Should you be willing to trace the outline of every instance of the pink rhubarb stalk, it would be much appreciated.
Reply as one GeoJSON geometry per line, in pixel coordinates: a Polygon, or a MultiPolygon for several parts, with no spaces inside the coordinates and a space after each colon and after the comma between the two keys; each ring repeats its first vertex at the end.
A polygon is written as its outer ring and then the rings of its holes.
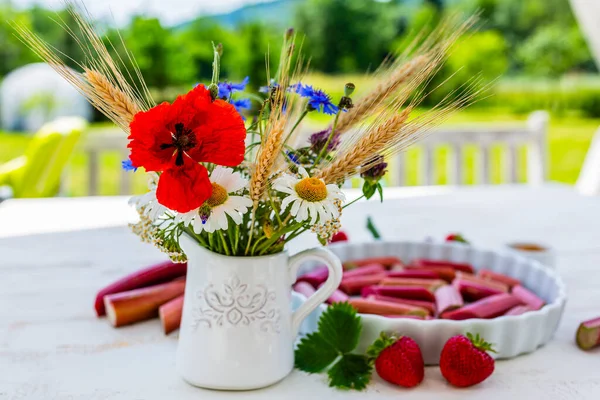
{"type": "Polygon", "coordinates": [[[393,297],[407,299],[420,300],[434,302],[435,298],[432,292],[424,288],[420,287],[394,286],[370,286],[363,289],[361,292],[361,297],[367,297],[371,295],[380,295],[393,297]]]}
{"type": "Polygon", "coordinates": [[[497,273],[493,271],[485,269],[481,269],[483,270],[479,270],[477,275],[484,279],[488,279],[494,281],[500,282],[505,284],[512,288],[514,286],[522,284],[519,280],[503,274],[497,273]]]}
{"type": "Polygon", "coordinates": [[[497,294],[504,293],[503,291],[498,289],[483,285],[473,281],[461,279],[455,279],[452,284],[461,294],[465,300],[470,301],[474,301],[479,300],[483,298],[497,294]]]}
{"type": "Polygon", "coordinates": [[[515,316],[520,315],[527,312],[535,310],[533,308],[527,305],[519,305],[514,307],[507,311],[504,315],[507,316],[515,316]]]}
{"type": "Polygon", "coordinates": [[[159,311],[159,317],[161,321],[165,336],[172,332],[176,330],[180,327],[184,300],[184,295],[182,295],[160,306],[159,311]]]}
{"type": "Polygon", "coordinates": [[[456,270],[450,267],[442,266],[419,266],[412,265],[405,267],[408,269],[423,271],[430,271],[436,274],[440,280],[442,279],[449,283],[455,279],[456,275],[456,270]]]}
{"type": "Polygon", "coordinates": [[[408,278],[429,279],[437,279],[440,277],[439,274],[434,271],[426,269],[404,269],[402,270],[397,270],[389,271],[387,274],[388,277],[397,278],[408,278]]]}
{"type": "Polygon", "coordinates": [[[508,310],[520,304],[521,304],[520,300],[508,293],[503,293],[491,296],[490,296],[455,310],[442,313],[440,318],[456,320],[461,320],[475,318],[479,318],[488,319],[497,317],[504,314],[508,310]]]}
{"type": "MultiPolygon", "coordinates": [[[[348,301],[349,297],[347,294],[338,289],[334,291],[326,301],[327,303],[332,304],[338,302],[343,302],[348,301]]],[[[320,284],[319,289],[324,285],[325,284],[320,284]]]]}
{"type": "Polygon", "coordinates": [[[483,278],[479,276],[467,273],[461,272],[456,272],[456,278],[469,281],[474,282],[487,287],[501,291],[506,293],[510,291],[510,287],[506,284],[501,282],[491,280],[483,278]]]}
{"type": "Polygon", "coordinates": [[[429,279],[407,278],[386,278],[380,281],[380,286],[409,286],[422,287],[429,290],[434,291],[438,288],[448,284],[444,281],[439,279],[429,279]]]}
{"type": "Polygon", "coordinates": [[[350,298],[349,303],[356,308],[359,313],[367,314],[388,315],[417,315],[424,318],[428,315],[428,311],[420,307],[382,301],[359,298],[350,298]]]}
{"type": "Polygon", "coordinates": [[[296,282],[306,282],[310,284],[316,288],[322,283],[326,281],[328,277],[328,268],[324,266],[321,266],[316,268],[310,272],[303,275],[297,278],[296,282]]]}
{"type": "Polygon", "coordinates": [[[371,264],[380,264],[387,268],[392,268],[393,266],[402,265],[402,261],[396,257],[370,257],[372,258],[367,258],[355,260],[344,262],[344,269],[351,269],[371,264]]]}
{"type": "Polygon", "coordinates": [[[384,273],[369,275],[346,278],[342,278],[339,289],[349,295],[359,294],[363,288],[369,286],[378,284],[381,281],[386,277],[386,273],[384,273]]]}
{"type": "Polygon", "coordinates": [[[580,324],[576,334],[576,342],[579,347],[584,350],[588,350],[598,346],[600,346],[600,317],[593,319],[583,322],[580,324]]]}
{"type": "Polygon", "coordinates": [[[153,318],[158,316],[158,311],[160,306],[177,297],[184,293],[185,285],[185,281],[180,280],[125,292],[108,295],[104,297],[105,306],[108,318],[113,326],[118,327],[153,318]]]}
{"type": "Polygon", "coordinates": [[[102,316],[106,314],[104,303],[104,297],[108,295],[132,290],[167,282],[179,277],[185,276],[187,271],[187,263],[174,263],[170,261],[166,261],[143,269],[132,273],[102,289],[97,295],[95,301],[95,309],[98,316],[102,316]]]}
{"type": "Polygon", "coordinates": [[[366,298],[368,299],[382,301],[419,307],[427,310],[430,315],[434,315],[436,311],[435,304],[431,302],[419,300],[405,299],[388,296],[378,295],[371,295],[366,298]]]}
{"type": "Polygon", "coordinates": [[[445,312],[454,310],[463,306],[464,304],[463,299],[460,293],[457,288],[452,285],[448,285],[441,287],[435,291],[435,296],[437,309],[439,314],[441,314],[445,312]]]}
{"type": "Polygon", "coordinates": [[[293,287],[294,291],[303,295],[307,298],[311,297],[316,291],[314,287],[309,283],[304,281],[300,282],[297,282],[293,287]]]}
{"type": "Polygon", "coordinates": [[[388,318],[401,319],[412,319],[421,320],[430,319],[419,315],[383,315],[388,318]]]}
{"type": "Polygon", "coordinates": [[[349,278],[368,275],[380,274],[386,271],[385,267],[381,264],[368,264],[354,269],[343,272],[343,278],[349,278]]]}
{"type": "Polygon", "coordinates": [[[435,260],[422,258],[420,259],[415,259],[411,264],[416,266],[427,267],[449,267],[455,270],[470,273],[474,273],[474,269],[471,264],[465,263],[461,263],[444,260],[435,260]]]}
{"type": "Polygon", "coordinates": [[[544,301],[532,292],[524,287],[520,285],[515,285],[512,289],[511,293],[525,304],[530,306],[535,310],[542,308],[545,303],[544,301]]]}

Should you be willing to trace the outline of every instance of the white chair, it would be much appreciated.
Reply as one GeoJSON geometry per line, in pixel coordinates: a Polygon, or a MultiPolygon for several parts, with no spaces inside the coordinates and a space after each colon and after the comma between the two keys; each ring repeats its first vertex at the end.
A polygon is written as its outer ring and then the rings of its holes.
{"type": "MultiPolygon", "coordinates": [[[[527,183],[533,185],[543,183],[547,178],[547,134],[549,115],[544,111],[536,111],[530,115],[526,123],[519,125],[471,125],[463,127],[442,127],[435,130],[416,146],[422,148],[421,157],[420,176],[422,181],[419,185],[435,185],[435,170],[434,150],[440,146],[450,146],[451,150],[449,161],[446,166],[448,172],[449,184],[458,185],[465,184],[464,173],[464,148],[468,145],[474,145],[478,147],[478,161],[475,168],[477,184],[491,184],[491,166],[492,162],[491,151],[492,146],[499,145],[504,146],[503,175],[503,181],[507,183],[518,183],[518,176],[519,164],[517,155],[520,147],[527,147],[527,183]]],[[[406,182],[406,154],[400,153],[394,161],[395,170],[391,177],[391,186],[404,186],[406,182]]]]}
{"type": "Polygon", "coordinates": [[[577,181],[575,186],[577,191],[581,194],[591,196],[600,195],[600,128],[596,131],[589,148],[577,181]]]}

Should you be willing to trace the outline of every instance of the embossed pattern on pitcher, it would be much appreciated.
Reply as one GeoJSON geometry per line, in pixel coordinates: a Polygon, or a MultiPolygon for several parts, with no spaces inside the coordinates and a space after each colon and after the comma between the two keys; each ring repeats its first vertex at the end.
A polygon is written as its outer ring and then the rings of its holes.
{"type": "Polygon", "coordinates": [[[280,333],[280,323],[281,313],[277,306],[276,292],[268,290],[267,285],[257,284],[252,287],[240,281],[238,275],[232,275],[230,279],[222,285],[220,289],[209,283],[203,290],[196,291],[194,301],[198,303],[192,307],[192,329],[196,330],[202,327],[210,329],[216,327],[258,325],[262,332],[280,333]]]}

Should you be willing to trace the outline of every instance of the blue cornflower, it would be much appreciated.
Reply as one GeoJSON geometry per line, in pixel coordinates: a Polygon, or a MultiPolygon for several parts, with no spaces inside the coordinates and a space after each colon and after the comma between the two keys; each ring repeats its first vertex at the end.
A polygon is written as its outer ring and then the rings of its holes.
{"type": "Polygon", "coordinates": [[[246,86],[249,82],[249,77],[247,76],[243,81],[239,83],[227,82],[220,82],[218,85],[219,90],[218,95],[219,98],[229,98],[233,92],[244,90],[246,86]]]}
{"type": "Polygon", "coordinates": [[[308,98],[308,106],[315,110],[331,115],[338,113],[338,107],[331,102],[331,97],[321,90],[315,89],[309,85],[303,85],[299,83],[295,86],[295,90],[300,96],[308,98]]]}
{"type": "Polygon", "coordinates": [[[136,172],[138,168],[138,167],[133,166],[132,161],[129,159],[128,159],[121,162],[122,166],[122,168],[126,171],[131,171],[136,172]]]}
{"type": "Polygon", "coordinates": [[[295,153],[291,151],[287,151],[286,154],[290,160],[291,161],[295,164],[299,164],[299,157],[295,153]]]}
{"type": "Polygon", "coordinates": [[[251,100],[247,98],[243,98],[241,99],[234,99],[230,101],[230,102],[242,117],[244,121],[246,119],[241,111],[245,110],[249,110],[251,107],[251,100]]]}

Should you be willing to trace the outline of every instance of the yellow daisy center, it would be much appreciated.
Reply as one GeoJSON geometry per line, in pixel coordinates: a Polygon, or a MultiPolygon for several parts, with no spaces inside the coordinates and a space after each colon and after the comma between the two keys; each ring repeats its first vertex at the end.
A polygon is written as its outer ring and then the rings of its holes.
{"type": "Polygon", "coordinates": [[[210,207],[215,207],[225,203],[228,198],[228,194],[226,189],[222,186],[216,183],[212,183],[212,193],[210,197],[206,202],[210,207]]]}
{"type": "Polygon", "coordinates": [[[304,178],[297,183],[294,188],[299,197],[307,201],[312,202],[318,202],[323,200],[327,198],[328,192],[325,183],[319,179],[315,178],[308,177],[304,178]]]}

